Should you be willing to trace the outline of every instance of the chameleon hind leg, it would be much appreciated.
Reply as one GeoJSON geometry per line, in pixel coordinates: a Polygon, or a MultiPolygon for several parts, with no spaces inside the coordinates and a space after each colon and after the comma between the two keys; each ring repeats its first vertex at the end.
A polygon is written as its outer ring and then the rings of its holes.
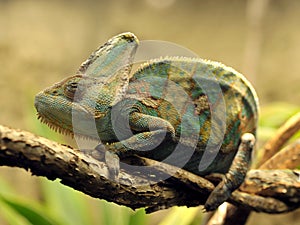
{"type": "Polygon", "coordinates": [[[251,154],[255,143],[255,138],[253,134],[249,133],[244,133],[241,138],[241,142],[235,157],[231,165],[231,166],[226,174],[212,174],[207,177],[217,177],[222,178],[221,182],[216,186],[209,196],[204,206],[206,211],[210,211],[215,210],[218,206],[224,202],[230,197],[232,192],[240,186],[244,180],[245,177],[248,170],[251,158],[251,154]]]}

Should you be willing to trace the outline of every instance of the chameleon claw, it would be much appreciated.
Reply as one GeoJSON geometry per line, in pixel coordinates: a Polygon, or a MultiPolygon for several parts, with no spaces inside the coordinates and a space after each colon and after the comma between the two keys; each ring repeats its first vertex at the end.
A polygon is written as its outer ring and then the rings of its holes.
{"type": "Polygon", "coordinates": [[[111,179],[117,181],[118,179],[120,168],[120,160],[117,154],[113,153],[109,151],[106,151],[105,154],[105,160],[107,167],[108,165],[109,177],[111,179]]]}
{"type": "Polygon", "coordinates": [[[207,213],[207,211],[205,207],[201,207],[201,212],[203,213],[207,213]]]}
{"type": "Polygon", "coordinates": [[[228,188],[229,188],[227,184],[228,184],[228,181],[225,174],[214,173],[207,176],[205,177],[214,182],[216,181],[219,181],[218,185],[216,187],[209,196],[205,203],[204,207],[206,211],[207,212],[216,210],[220,205],[230,197],[231,193],[228,188]]]}
{"type": "Polygon", "coordinates": [[[103,159],[104,157],[102,152],[97,150],[98,149],[80,149],[81,152],[86,155],[90,156],[95,159],[99,161],[103,161],[103,159]]]}

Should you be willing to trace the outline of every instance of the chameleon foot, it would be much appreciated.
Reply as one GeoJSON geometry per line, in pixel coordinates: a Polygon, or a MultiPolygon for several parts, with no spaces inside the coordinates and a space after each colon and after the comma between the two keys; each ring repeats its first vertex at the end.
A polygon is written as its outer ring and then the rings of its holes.
{"type": "Polygon", "coordinates": [[[207,178],[214,181],[217,180],[221,180],[213,191],[209,196],[204,206],[206,212],[207,211],[212,211],[216,209],[216,208],[230,197],[231,193],[230,189],[233,187],[227,184],[230,184],[230,182],[226,176],[227,175],[215,173],[217,174],[211,174],[205,177],[207,178]]]}
{"type": "Polygon", "coordinates": [[[104,157],[104,154],[100,151],[99,151],[96,149],[80,149],[81,152],[86,155],[90,156],[95,159],[99,161],[103,161],[104,157]]]}
{"type": "Polygon", "coordinates": [[[212,174],[211,176],[212,180],[218,179],[222,179],[220,183],[216,187],[209,196],[204,206],[207,211],[211,211],[214,210],[224,202],[230,197],[232,192],[240,186],[244,180],[250,163],[251,153],[254,146],[255,140],[254,134],[246,133],[242,135],[240,144],[236,155],[229,170],[226,174],[212,174]]]}
{"type": "Polygon", "coordinates": [[[110,148],[115,145],[106,145],[100,144],[96,146],[95,151],[99,152],[98,153],[98,155],[102,155],[102,157],[104,152],[104,158],[106,165],[107,165],[109,174],[108,175],[110,179],[117,181],[120,169],[120,159],[118,155],[112,150],[115,148],[110,148]]]}
{"type": "Polygon", "coordinates": [[[109,171],[109,178],[114,180],[117,181],[118,179],[120,168],[120,160],[117,154],[113,153],[109,151],[106,151],[105,154],[105,161],[109,171]]]}

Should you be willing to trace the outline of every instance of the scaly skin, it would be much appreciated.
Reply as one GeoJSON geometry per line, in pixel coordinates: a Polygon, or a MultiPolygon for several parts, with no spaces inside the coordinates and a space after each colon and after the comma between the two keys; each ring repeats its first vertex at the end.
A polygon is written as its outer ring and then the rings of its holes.
{"type": "Polygon", "coordinates": [[[95,149],[107,151],[107,159],[113,160],[108,165],[112,174],[117,176],[119,168],[119,159],[135,154],[176,165],[201,176],[217,173],[222,175],[223,179],[209,197],[205,205],[206,210],[212,210],[216,208],[230,196],[231,192],[237,188],[243,181],[248,168],[252,149],[254,144],[258,115],[258,106],[257,97],[254,90],[248,81],[240,74],[231,68],[218,63],[197,58],[169,57],[152,60],[142,64],[132,73],[133,58],[138,44],[137,38],[131,33],[124,33],[110,39],[106,44],[99,48],[83,63],[78,71],[77,75],[69,77],[38,94],[35,100],[35,106],[42,121],[60,131],[71,134],[76,134],[99,140],[103,143],[95,149]],[[95,122],[96,129],[91,128],[95,122]]]}

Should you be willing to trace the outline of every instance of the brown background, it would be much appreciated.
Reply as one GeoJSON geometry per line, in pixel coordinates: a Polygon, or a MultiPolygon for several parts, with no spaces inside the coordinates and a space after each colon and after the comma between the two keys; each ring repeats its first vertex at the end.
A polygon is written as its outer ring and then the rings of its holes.
{"type": "MultiPolygon", "coordinates": [[[[202,57],[222,62],[233,67],[243,73],[254,85],[258,93],[262,107],[271,102],[282,101],[299,105],[300,92],[299,88],[300,78],[300,0],[227,0],[186,0],[169,0],[161,1],[157,0],[89,1],[60,1],[56,0],[48,1],[8,1],[1,0],[0,5],[0,96],[1,103],[0,123],[14,127],[35,131],[35,112],[33,108],[33,102],[35,93],[55,82],[74,73],[83,60],[100,44],[104,42],[109,38],[121,32],[130,31],[134,33],[142,40],[153,39],[174,42],[190,49],[202,57]]],[[[268,221],[273,218],[272,224],[292,224],[288,221],[296,219],[296,214],[288,216],[289,220],[280,221],[281,216],[271,216],[260,213],[259,218],[252,217],[251,221],[268,221]]],[[[31,178],[27,173],[19,172],[15,173],[13,169],[14,176],[13,181],[31,184],[35,178],[31,178]]],[[[23,192],[34,196],[35,188],[28,188],[23,192]]],[[[0,172],[7,174],[7,169],[0,168],[0,172]]]]}

